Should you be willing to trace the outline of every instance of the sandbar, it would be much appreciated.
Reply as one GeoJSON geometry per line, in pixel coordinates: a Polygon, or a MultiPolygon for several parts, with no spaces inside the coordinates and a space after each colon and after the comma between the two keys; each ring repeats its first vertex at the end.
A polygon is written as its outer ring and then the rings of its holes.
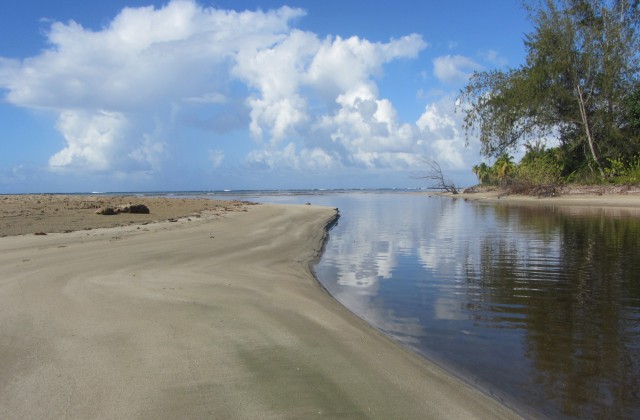
{"type": "Polygon", "coordinates": [[[98,216],[90,209],[76,209],[75,213],[93,213],[86,219],[121,217],[122,226],[72,230],[60,225],[61,232],[28,232],[0,237],[0,410],[3,418],[139,418],[279,419],[284,418],[399,418],[496,419],[519,418],[513,411],[440,368],[391,341],[341,306],[318,285],[310,267],[320,254],[328,226],[336,217],[336,209],[316,206],[235,204],[218,206],[214,201],[193,214],[194,208],[163,221],[130,221],[130,215],[98,216]]]}

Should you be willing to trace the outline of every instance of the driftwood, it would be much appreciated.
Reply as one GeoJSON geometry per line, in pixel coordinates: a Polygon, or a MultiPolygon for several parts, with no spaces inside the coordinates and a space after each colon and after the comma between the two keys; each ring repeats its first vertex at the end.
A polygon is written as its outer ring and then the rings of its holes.
{"type": "Polygon", "coordinates": [[[424,160],[430,168],[426,175],[420,176],[413,177],[416,179],[425,179],[431,181],[431,185],[426,188],[430,189],[448,192],[454,194],[458,194],[458,189],[452,181],[446,179],[438,162],[431,160],[424,160]]]}

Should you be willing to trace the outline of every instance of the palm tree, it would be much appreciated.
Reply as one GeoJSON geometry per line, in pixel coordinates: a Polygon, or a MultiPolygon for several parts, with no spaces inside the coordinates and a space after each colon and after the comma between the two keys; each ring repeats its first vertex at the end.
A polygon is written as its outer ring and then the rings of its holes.
{"type": "Polygon", "coordinates": [[[492,175],[492,168],[483,162],[482,164],[473,166],[472,171],[477,177],[481,185],[490,183],[492,175]]]}
{"type": "Polygon", "coordinates": [[[507,154],[508,153],[503,153],[496,161],[493,166],[493,170],[496,178],[502,185],[506,185],[514,171],[516,166],[513,161],[513,157],[507,154]]]}

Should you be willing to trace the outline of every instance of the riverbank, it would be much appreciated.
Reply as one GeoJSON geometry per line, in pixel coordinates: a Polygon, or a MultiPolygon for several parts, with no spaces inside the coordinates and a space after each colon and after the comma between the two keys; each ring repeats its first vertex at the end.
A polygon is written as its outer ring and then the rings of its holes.
{"type": "Polygon", "coordinates": [[[566,208],[571,207],[578,209],[607,209],[612,212],[618,213],[627,211],[633,213],[640,213],[640,188],[620,187],[564,187],[556,189],[554,195],[531,195],[515,194],[500,188],[472,188],[456,195],[448,193],[442,194],[449,197],[477,201],[496,203],[512,204],[553,206],[566,208]]]}
{"type": "MultiPolygon", "coordinates": [[[[327,226],[336,217],[335,209],[317,206],[222,204],[209,201],[203,209],[174,212],[164,221],[152,223],[130,219],[134,214],[96,215],[94,208],[76,208],[69,220],[111,221],[125,226],[103,228],[93,225],[67,233],[54,233],[50,230],[0,238],[0,407],[4,418],[306,418],[319,416],[361,418],[515,418],[509,410],[432,364],[397,345],[354,316],[321,289],[313,277],[309,264],[319,255],[327,226]]],[[[45,207],[37,220],[46,224],[50,213],[55,218],[55,208],[45,207]]],[[[149,218],[159,216],[152,205],[149,218]]]]}

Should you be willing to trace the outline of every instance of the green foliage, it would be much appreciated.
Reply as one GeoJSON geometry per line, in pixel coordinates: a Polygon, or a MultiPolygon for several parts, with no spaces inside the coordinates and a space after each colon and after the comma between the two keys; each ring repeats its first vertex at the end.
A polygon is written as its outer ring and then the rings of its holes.
{"type": "Polygon", "coordinates": [[[492,167],[483,162],[479,165],[475,165],[472,169],[473,173],[477,176],[481,185],[506,185],[513,179],[517,166],[513,161],[513,157],[505,153],[497,158],[492,167]]]}
{"type": "MultiPolygon", "coordinates": [[[[527,145],[527,152],[518,164],[514,163],[511,156],[504,154],[497,158],[493,166],[482,163],[473,167],[473,171],[476,175],[481,185],[499,185],[504,186],[512,184],[524,187],[550,186],[555,185],[576,183],[588,185],[602,184],[603,180],[585,165],[565,174],[563,164],[567,159],[562,148],[545,149],[539,143],[527,145]]],[[[629,158],[608,158],[604,170],[606,177],[606,182],[616,184],[625,185],[640,184],[640,154],[629,158]]]]}
{"type": "Polygon", "coordinates": [[[613,178],[613,177],[622,175],[625,171],[625,166],[623,162],[621,160],[617,159],[613,159],[609,158],[608,160],[609,166],[605,169],[605,173],[609,178],[613,178]]]}
{"type": "Polygon", "coordinates": [[[552,149],[546,150],[538,148],[534,149],[530,148],[516,168],[515,174],[515,178],[519,183],[527,185],[554,185],[562,183],[561,172],[562,174],[562,155],[559,149],[552,149]]]}
{"type": "Polygon", "coordinates": [[[624,128],[624,133],[627,137],[630,151],[626,151],[625,155],[632,155],[640,150],[640,82],[637,82],[634,90],[632,90],[630,94],[626,96],[624,100],[625,112],[626,112],[624,122],[626,124],[624,128]]]}
{"type": "Polygon", "coordinates": [[[501,154],[493,165],[493,173],[495,178],[500,184],[505,185],[511,181],[516,169],[516,165],[513,161],[513,157],[506,153],[501,154]]]}
{"type": "Polygon", "coordinates": [[[620,159],[608,159],[608,165],[605,169],[605,172],[609,181],[615,184],[636,184],[640,183],[640,154],[626,161],[620,159]]]}
{"type": "MultiPolygon", "coordinates": [[[[517,69],[475,73],[460,94],[459,105],[464,113],[464,128],[468,139],[471,134],[478,132],[482,144],[481,151],[484,156],[498,157],[526,142],[552,135],[559,138],[562,161],[560,165],[563,177],[587,171],[603,174],[609,158],[633,155],[640,152],[640,8],[637,0],[532,0],[525,5],[535,29],[525,37],[526,63],[517,69]]],[[[555,175],[557,171],[556,163],[542,161],[551,165],[555,175]]]]}
{"type": "Polygon", "coordinates": [[[473,166],[472,171],[477,177],[481,185],[493,185],[495,182],[493,175],[493,168],[485,163],[483,162],[479,165],[473,166]]]}
{"type": "Polygon", "coordinates": [[[564,182],[568,184],[594,185],[598,185],[603,183],[602,177],[598,174],[594,173],[588,166],[584,166],[577,169],[563,177],[564,182]]]}
{"type": "Polygon", "coordinates": [[[550,126],[542,121],[536,114],[538,89],[522,70],[513,70],[508,72],[493,71],[474,74],[460,96],[460,104],[468,104],[464,108],[464,128],[468,139],[470,133],[478,129],[481,145],[481,153],[488,157],[498,157],[509,150],[515,150],[521,141],[542,137],[550,132],[550,126]]]}

